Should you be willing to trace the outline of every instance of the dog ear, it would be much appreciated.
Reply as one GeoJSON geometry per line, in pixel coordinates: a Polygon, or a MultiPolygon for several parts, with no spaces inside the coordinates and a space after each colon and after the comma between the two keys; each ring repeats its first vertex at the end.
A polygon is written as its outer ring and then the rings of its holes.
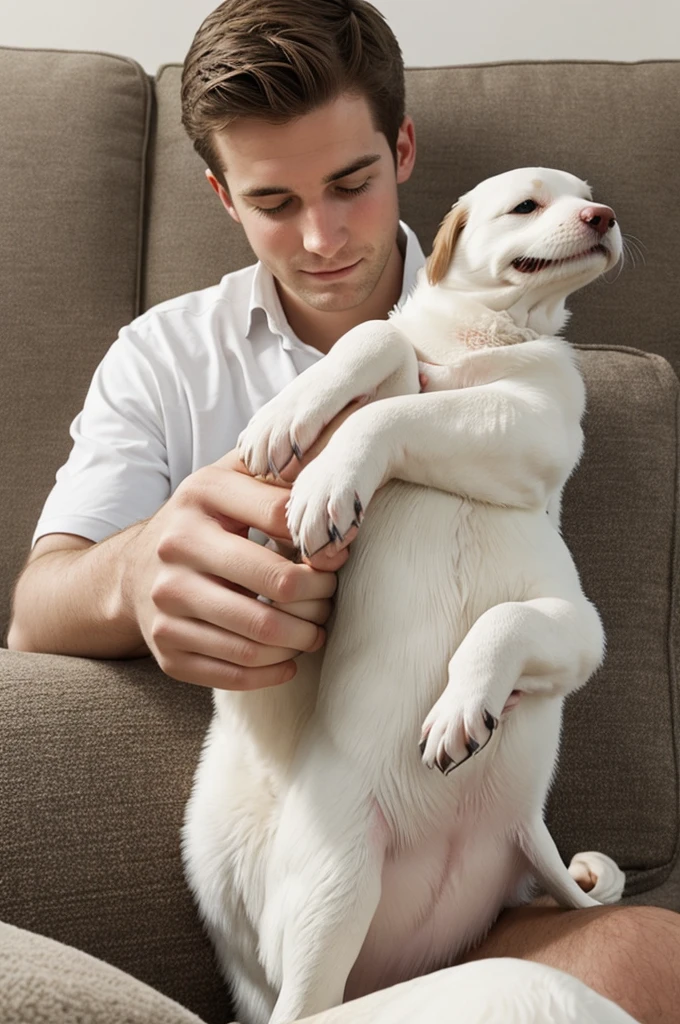
{"type": "Polygon", "coordinates": [[[466,223],[467,211],[460,203],[456,203],[442,222],[435,238],[432,252],[426,263],[426,271],[428,280],[431,285],[436,285],[443,279],[451,263],[457,240],[466,223]]]}

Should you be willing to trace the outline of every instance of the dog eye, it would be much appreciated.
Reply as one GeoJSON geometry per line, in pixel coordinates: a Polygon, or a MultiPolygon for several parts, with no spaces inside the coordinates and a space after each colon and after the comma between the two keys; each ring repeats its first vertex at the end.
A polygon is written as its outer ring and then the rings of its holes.
{"type": "Polygon", "coordinates": [[[530,199],[523,201],[510,212],[518,214],[529,214],[538,208],[538,203],[530,199]]]}

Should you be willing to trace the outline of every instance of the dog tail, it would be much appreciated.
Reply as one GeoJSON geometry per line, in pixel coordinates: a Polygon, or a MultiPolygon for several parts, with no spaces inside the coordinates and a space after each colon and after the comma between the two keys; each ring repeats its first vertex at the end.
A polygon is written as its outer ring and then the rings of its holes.
{"type": "Polygon", "coordinates": [[[625,874],[611,858],[597,851],[590,851],[575,854],[568,868],[569,873],[576,881],[582,890],[588,893],[590,897],[604,904],[610,904],[618,902],[623,894],[625,883],[625,874]]]}

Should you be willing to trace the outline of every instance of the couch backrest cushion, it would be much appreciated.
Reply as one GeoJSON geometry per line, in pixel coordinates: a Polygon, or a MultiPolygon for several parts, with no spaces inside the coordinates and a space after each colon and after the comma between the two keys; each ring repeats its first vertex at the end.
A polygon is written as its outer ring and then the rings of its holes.
{"type": "Polygon", "coordinates": [[[0,543],[0,634],[4,635],[8,617],[10,588],[23,562],[40,509],[70,448],[68,426],[82,404],[92,373],[122,325],[136,315],[138,310],[144,173],[151,95],[149,79],[134,61],[102,54],[0,48],[0,233],[0,290],[2,365],[0,376],[0,433],[3,442],[0,505],[5,512],[0,543]]]}
{"type": "Polygon", "coordinates": [[[668,363],[658,356],[628,349],[593,348],[579,352],[588,391],[584,458],[564,491],[563,534],[578,567],[585,593],[600,611],[607,638],[607,654],[601,671],[565,703],[565,725],[559,771],[549,804],[548,822],[566,860],[580,850],[599,849],[615,858],[627,870],[627,893],[639,892],[660,885],[675,867],[680,840],[678,768],[680,761],[680,715],[678,677],[680,654],[680,583],[678,447],[678,379],[668,363]]]}
{"type": "MultiPolygon", "coordinates": [[[[622,269],[573,297],[569,338],[578,343],[622,344],[660,353],[680,368],[680,291],[676,281],[680,250],[677,210],[680,206],[680,134],[675,129],[680,81],[680,61],[623,62],[563,62],[502,64],[407,70],[407,108],[415,119],[418,153],[414,175],[401,189],[401,212],[428,251],[439,223],[454,200],[484,178],[520,165],[565,168],[590,182],[596,198],[613,206],[633,252],[622,269]]],[[[145,307],[197,287],[215,283],[224,273],[254,260],[240,228],[229,218],[203,176],[204,165],[194,152],[180,123],[180,66],[166,65],[157,78],[158,121],[152,144],[154,173],[143,297],[145,307]]]]}

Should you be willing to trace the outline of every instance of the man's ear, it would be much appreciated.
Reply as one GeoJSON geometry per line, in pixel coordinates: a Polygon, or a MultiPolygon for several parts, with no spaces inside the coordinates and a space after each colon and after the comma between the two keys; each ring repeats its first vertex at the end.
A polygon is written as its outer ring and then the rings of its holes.
{"type": "Polygon", "coordinates": [[[416,149],[414,124],[411,117],[406,115],[399,130],[396,146],[396,177],[397,183],[401,184],[410,178],[415,163],[416,149]]]}
{"type": "Polygon", "coordinates": [[[240,223],[240,219],[228,191],[216,178],[212,171],[207,167],[204,174],[210,184],[219,197],[223,205],[231,217],[238,223],[240,223]]]}
{"type": "Polygon", "coordinates": [[[460,203],[456,203],[442,222],[435,238],[432,252],[426,263],[427,278],[431,285],[436,285],[444,278],[452,261],[457,240],[466,223],[467,211],[460,203]]]}

